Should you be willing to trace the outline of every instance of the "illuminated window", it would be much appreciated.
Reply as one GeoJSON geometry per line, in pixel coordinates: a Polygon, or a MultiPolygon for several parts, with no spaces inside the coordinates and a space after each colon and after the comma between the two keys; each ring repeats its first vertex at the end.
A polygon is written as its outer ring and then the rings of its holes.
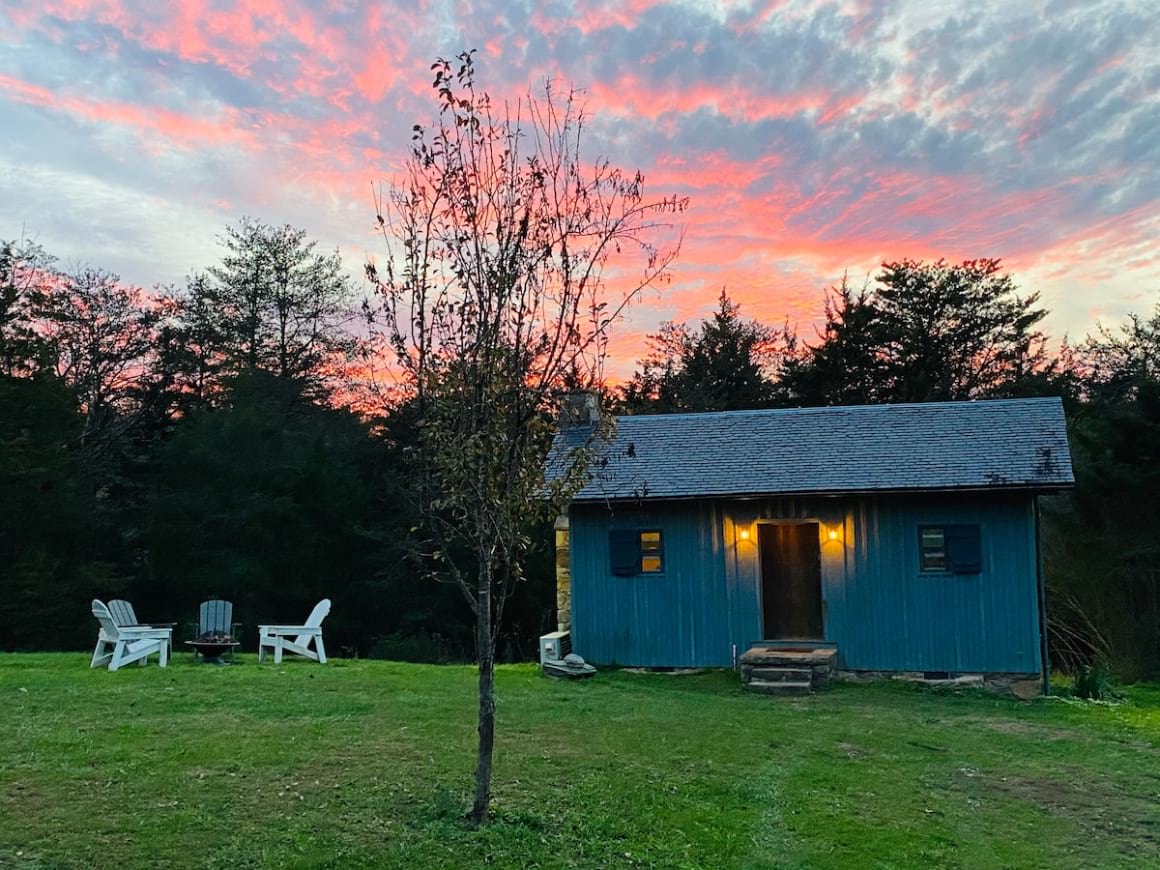
{"type": "Polygon", "coordinates": [[[614,529],[609,532],[609,548],[612,574],[619,576],[634,576],[642,574],[663,574],[663,544],[661,530],[632,530],[614,529]]]}
{"type": "Polygon", "coordinates": [[[663,569],[662,534],[659,530],[640,531],[639,540],[640,552],[641,554],[640,565],[641,574],[661,573],[663,569]]]}

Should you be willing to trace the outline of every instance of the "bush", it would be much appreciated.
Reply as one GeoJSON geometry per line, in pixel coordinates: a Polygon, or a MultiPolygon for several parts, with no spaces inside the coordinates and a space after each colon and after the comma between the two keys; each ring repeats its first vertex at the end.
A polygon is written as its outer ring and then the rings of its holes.
{"type": "Polygon", "coordinates": [[[437,633],[418,632],[407,634],[396,632],[375,638],[368,646],[367,658],[422,663],[446,663],[471,661],[471,656],[457,644],[437,633]]]}
{"type": "Polygon", "coordinates": [[[1118,697],[1113,687],[1113,677],[1109,667],[1105,662],[1099,661],[1091,665],[1081,667],[1074,679],[1073,693],[1075,697],[1083,699],[1102,701],[1112,700],[1118,697]]]}

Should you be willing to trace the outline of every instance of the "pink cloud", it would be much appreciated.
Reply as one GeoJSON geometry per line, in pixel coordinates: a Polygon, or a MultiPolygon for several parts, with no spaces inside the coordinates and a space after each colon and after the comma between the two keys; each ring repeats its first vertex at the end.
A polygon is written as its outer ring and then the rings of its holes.
{"type": "Polygon", "coordinates": [[[663,0],[625,0],[625,2],[607,3],[578,3],[578,16],[574,23],[585,36],[595,32],[617,26],[627,29],[633,29],[643,14],[652,8],[663,5],[663,0]]]}
{"type": "Polygon", "coordinates": [[[133,105],[129,103],[93,100],[78,96],[61,94],[40,86],[0,74],[0,87],[11,100],[56,111],[89,121],[132,128],[148,137],[155,133],[159,134],[175,147],[192,148],[201,145],[229,144],[253,147],[254,137],[239,122],[239,114],[232,110],[219,110],[211,117],[199,117],[154,107],[133,105]]]}
{"type": "MultiPolygon", "coordinates": [[[[1088,64],[1094,74],[1072,84],[1063,65],[1048,58],[1031,80],[992,81],[963,73],[964,63],[935,63],[924,39],[908,39],[904,9],[884,27],[879,0],[808,3],[772,0],[724,5],[711,14],[684,5],[667,20],[658,0],[534,6],[530,23],[516,19],[500,4],[394,5],[360,0],[174,0],[43,0],[2,14],[19,34],[39,34],[46,53],[58,52],[62,65],[39,76],[0,65],[0,99],[116,131],[129,131],[142,144],[133,158],[148,161],[209,155],[235,189],[184,190],[176,185],[170,196],[199,201],[214,214],[262,208],[269,219],[304,214],[353,249],[373,248],[364,231],[372,216],[368,185],[398,171],[413,124],[432,117],[430,54],[453,54],[463,43],[480,45],[480,78],[499,100],[549,76],[582,87],[618,164],[643,170],[650,193],[691,195],[684,250],[669,287],[636,306],[613,353],[635,361],[643,334],[662,317],[695,318],[708,313],[721,286],[727,286],[751,317],[809,323],[820,314],[823,289],[848,269],[858,281],[883,258],[998,256],[1046,281],[1099,293],[1118,280],[1155,288],[1160,280],[1156,202],[1131,199],[1151,170],[1112,159],[1086,165],[1074,152],[1052,154],[1067,99],[1110,80],[1125,82],[1115,96],[1131,108],[1151,101],[1136,49],[1114,44],[1088,64]],[[831,51],[872,60],[865,78],[834,74],[821,53],[808,74],[771,88],[712,58],[725,50],[754,50],[786,31],[809,27],[823,8],[842,17],[824,36],[831,51]],[[641,47],[629,57],[606,56],[619,28],[638,31],[641,47]],[[665,61],[688,57],[703,73],[685,83],[685,72],[658,79],[665,61]],[[790,129],[769,143],[756,142],[744,125],[786,119],[751,129],[790,129]],[[85,80],[64,73],[76,52],[85,56],[85,80]],[[1124,206],[1090,194],[1095,189],[1123,192],[1124,206]],[[986,162],[965,156],[965,143],[988,150],[986,162]],[[698,28],[675,25],[700,15],[698,28]]],[[[1022,33],[992,39],[987,51],[1027,52],[1032,41],[1022,33]]]]}
{"type": "Polygon", "coordinates": [[[592,97],[594,111],[605,112],[617,115],[654,120],[668,114],[686,114],[705,109],[712,110],[723,116],[749,123],[772,118],[792,117],[807,112],[816,112],[823,123],[829,123],[847,114],[859,105],[863,98],[855,95],[837,96],[822,90],[793,92],[780,94],[764,93],[735,82],[720,84],[704,82],[691,85],[673,84],[667,87],[645,81],[635,74],[627,73],[612,81],[594,83],[587,89],[592,97]]]}

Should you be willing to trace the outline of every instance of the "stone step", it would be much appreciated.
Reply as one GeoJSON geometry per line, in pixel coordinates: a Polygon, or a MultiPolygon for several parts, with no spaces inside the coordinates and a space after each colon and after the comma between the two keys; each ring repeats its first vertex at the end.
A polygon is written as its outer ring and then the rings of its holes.
{"type": "Polygon", "coordinates": [[[833,648],[816,648],[796,649],[772,647],[753,647],[740,656],[739,662],[741,665],[794,667],[801,668],[809,667],[814,669],[831,670],[835,668],[837,663],[837,650],[833,648]]]}
{"type": "Polygon", "coordinates": [[[795,695],[810,694],[812,690],[810,682],[792,681],[777,681],[753,680],[745,685],[748,690],[764,694],[783,695],[795,695]]]}
{"type": "Polygon", "coordinates": [[[770,682],[796,682],[813,683],[813,672],[810,668],[768,667],[754,667],[749,673],[750,681],[754,680],[770,682]]]}

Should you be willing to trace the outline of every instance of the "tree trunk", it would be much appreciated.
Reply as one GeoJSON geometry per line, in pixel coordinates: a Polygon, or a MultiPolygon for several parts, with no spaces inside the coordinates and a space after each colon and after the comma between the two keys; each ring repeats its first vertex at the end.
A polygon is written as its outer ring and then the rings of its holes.
{"type": "Polygon", "coordinates": [[[478,745],[473,806],[469,815],[470,823],[478,825],[487,823],[491,796],[490,789],[495,728],[494,669],[494,645],[492,635],[491,579],[489,566],[481,565],[480,569],[476,619],[477,647],[479,680],[478,745]]]}

